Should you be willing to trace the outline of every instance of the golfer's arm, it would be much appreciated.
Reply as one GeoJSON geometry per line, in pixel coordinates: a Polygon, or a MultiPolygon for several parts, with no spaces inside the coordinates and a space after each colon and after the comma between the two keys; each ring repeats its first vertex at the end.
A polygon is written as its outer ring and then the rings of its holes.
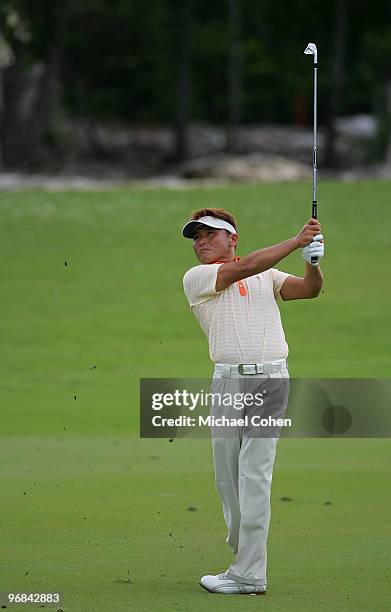
{"type": "Polygon", "coordinates": [[[285,301],[299,299],[305,299],[314,298],[318,296],[323,285],[323,276],[319,266],[312,266],[306,262],[306,271],[304,277],[298,277],[291,275],[287,277],[280,291],[281,298],[285,301]]]}
{"type": "Polygon", "coordinates": [[[299,244],[297,238],[295,237],[278,244],[255,251],[235,262],[226,263],[219,268],[215,287],[216,291],[221,291],[237,281],[260,273],[272,268],[275,264],[298,248],[299,244]]]}

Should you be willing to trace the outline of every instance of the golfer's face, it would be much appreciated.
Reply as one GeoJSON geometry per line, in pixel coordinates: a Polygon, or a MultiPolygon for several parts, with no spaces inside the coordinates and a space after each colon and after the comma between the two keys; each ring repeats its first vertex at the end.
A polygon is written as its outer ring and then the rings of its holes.
{"type": "Polygon", "coordinates": [[[230,241],[228,233],[222,229],[216,229],[205,226],[196,229],[193,239],[193,246],[196,256],[202,264],[210,263],[227,258],[230,251],[230,241]]]}

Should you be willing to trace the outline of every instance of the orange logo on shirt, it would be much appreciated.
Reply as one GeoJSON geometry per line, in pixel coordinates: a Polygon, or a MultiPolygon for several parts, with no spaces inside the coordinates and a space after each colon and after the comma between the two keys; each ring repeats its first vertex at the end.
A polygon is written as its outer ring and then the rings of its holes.
{"type": "MultiPolygon", "coordinates": [[[[244,280],[240,280],[236,282],[239,292],[242,297],[244,297],[247,295],[247,291],[244,280]]],[[[240,256],[236,256],[234,260],[235,262],[240,260],[240,256]]],[[[216,261],[214,262],[209,262],[212,263],[220,263],[222,264],[227,262],[216,261]]]]}

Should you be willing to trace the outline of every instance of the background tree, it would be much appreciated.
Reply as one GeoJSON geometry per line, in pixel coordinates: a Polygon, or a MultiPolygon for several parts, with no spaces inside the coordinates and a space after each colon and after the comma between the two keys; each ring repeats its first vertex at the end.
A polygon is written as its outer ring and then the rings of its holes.
{"type": "Polygon", "coordinates": [[[348,12],[350,0],[335,0],[334,7],[334,19],[331,74],[330,85],[331,93],[329,97],[329,104],[326,122],[327,132],[324,158],[323,162],[326,166],[333,167],[337,166],[336,153],[336,131],[335,120],[340,109],[344,83],[345,79],[345,59],[348,17],[348,12]]]}
{"type": "Polygon", "coordinates": [[[186,158],[188,154],[188,137],[187,130],[190,116],[191,100],[191,62],[192,40],[193,0],[183,0],[180,34],[179,63],[178,97],[177,104],[177,113],[175,131],[175,160],[182,160],[186,158]]]}
{"type": "Polygon", "coordinates": [[[91,122],[107,121],[138,125],[164,125],[174,127],[175,156],[183,159],[187,153],[187,128],[190,121],[229,126],[228,145],[233,150],[235,126],[241,124],[278,123],[312,125],[312,71],[302,51],[311,39],[318,45],[320,61],[319,80],[319,124],[328,127],[327,156],[328,164],[336,164],[334,118],[339,114],[371,113],[383,107],[379,115],[388,116],[385,83],[389,80],[390,48],[390,0],[378,0],[370,5],[362,0],[341,0],[332,4],[327,0],[303,0],[299,3],[279,3],[272,0],[253,2],[246,0],[148,0],[119,0],[114,4],[108,0],[41,0],[39,8],[29,0],[3,0],[0,6],[0,30],[13,58],[13,63],[2,69],[2,105],[0,135],[4,163],[9,167],[32,167],[39,162],[44,163],[51,151],[49,137],[56,136],[55,113],[58,109],[69,118],[91,122]]]}
{"type": "Polygon", "coordinates": [[[241,92],[242,86],[241,63],[241,4],[240,0],[229,0],[230,47],[229,66],[229,122],[227,144],[227,149],[232,152],[236,150],[237,144],[236,140],[237,130],[241,120],[241,92]]]}
{"type": "MultiPolygon", "coordinates": [[[[14,57],[11,49],[4,37],[2,31],[3,26],[4,28],[4,23],[1,23],[0,26],[0,127],[2,123],[3,109],[3,70],[11,65],[14,61],[14,57]]],[[[0,170],[2,169],[3,163],[2,144],[0,139],[0,170]]]]}
{"type": "Polygon", "coordinates": [[[43,11],[37,16],[31,4],[26,1],[16,1],[5,4],[6,12],[3,16],[5,28],[15,60],[4,72],[4,86],[1,134],[4,162],[9,166],[32,165],[39,151],[39,145],[50,124],[59,93],[59,75],[70,5],[70,0],[60,0],[55,3],[44,0],[41,7],[43,11]]]}

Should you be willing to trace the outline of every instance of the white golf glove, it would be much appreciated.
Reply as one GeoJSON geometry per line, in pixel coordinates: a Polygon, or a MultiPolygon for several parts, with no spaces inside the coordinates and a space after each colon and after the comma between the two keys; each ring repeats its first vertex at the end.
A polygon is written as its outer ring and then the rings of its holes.
{"type": "Polygon", "coordinates": [[[302,253],[304,260],[313,266],[317,266],[320,258],[324,256],[324,243],[319,241],[323,240],[323,236],[324,235],[320,234],[315,236],[313,240],[310,244],[303,248],[302,253]],[[315,262],[310,260],[315,257],[318,259],[315,262]]]}

